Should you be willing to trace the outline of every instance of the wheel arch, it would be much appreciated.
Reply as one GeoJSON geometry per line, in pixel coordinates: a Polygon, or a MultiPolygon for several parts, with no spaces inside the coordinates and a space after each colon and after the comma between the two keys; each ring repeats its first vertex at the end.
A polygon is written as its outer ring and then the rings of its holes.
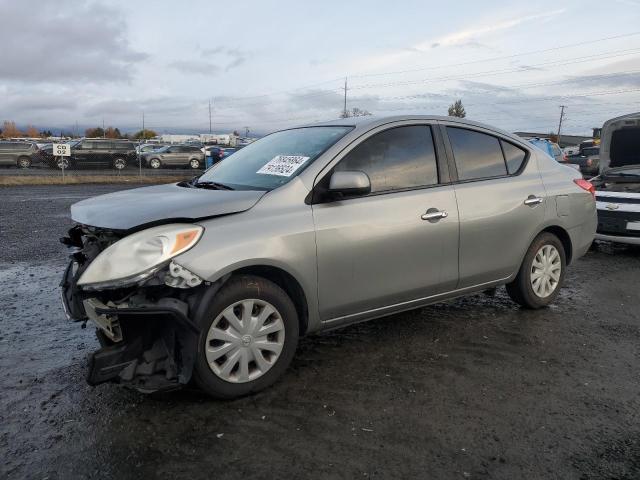
{"type": "Polygon", "coordinates": [[[309,309],[307,297],[301,284],[292,274],[281,268],[273,265],[259,264],[261,265],[255,265],[243,266],[228,273],[232,276],[241,275],[253,275],[261,277],[271,281],[284,290],[294,304],[299,320],[299,328],[300,336],[302,336],[308,331],[309,323],[309,309]]]}
{"type": "Polygon", "coordinates": [[[558,225],[550,225],[543,229],[540,233],[547,232],[552,234],[556,236],[561,242],[565,251],[566,261],[567,266],[571,263],[573,254],[573,247],[571,239],[569,233],[562,227],[558,225]]]}

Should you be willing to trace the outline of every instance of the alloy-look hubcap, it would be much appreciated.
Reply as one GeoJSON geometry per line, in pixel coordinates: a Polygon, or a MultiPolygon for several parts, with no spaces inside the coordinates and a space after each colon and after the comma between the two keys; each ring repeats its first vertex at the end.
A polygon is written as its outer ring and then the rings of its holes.
{"type": "Polygon", "coordinates": [[[546,298],[554,292],[559,283],[562,267],[560,254],[556,248],[552,245],[545,245],[539,249],[534,258],[532,265],[530,279],[532,288],[535,294],[541,298],[546,298]]]}
{"type": "Polygon", "coordinates": [[[264,300],[256,299],[247,299],[235,303],[223,310],[213,322],[207,334],[205,346],[206,358],[210,368],[219,378],[232,383],[243,383],[254,380],[262,376],[276,363],[283,349],[285,337],[284,323],[280,314],[274,306],[264,300]]]}

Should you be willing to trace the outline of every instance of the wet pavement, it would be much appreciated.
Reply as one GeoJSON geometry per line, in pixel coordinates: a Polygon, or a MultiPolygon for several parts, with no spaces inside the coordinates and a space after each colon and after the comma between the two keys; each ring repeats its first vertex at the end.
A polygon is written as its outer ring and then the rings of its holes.
{"type": "Polygon", "coordinates": [[[283,379],[264,392],[232,402],[212,401],[193,389],[148,396],[110,384],[91,388],[84,381],[86,356],[98,346],[92,330],[65,321],[56,289],[65,261],[65,251],[57,240],[70,225],[68,206],[83,197],[127,187],[76,185],[0,188],[0,472],[2,478],[392,478],[565,479],[640,479],[640,376],[638,372],[640,333],[640,250],[602,246],[570,266],[565,287],[554,307],[534,312],[517,308],[500,288],[495,297],[477,295],[303,339],[294,361],[283,379]]]}

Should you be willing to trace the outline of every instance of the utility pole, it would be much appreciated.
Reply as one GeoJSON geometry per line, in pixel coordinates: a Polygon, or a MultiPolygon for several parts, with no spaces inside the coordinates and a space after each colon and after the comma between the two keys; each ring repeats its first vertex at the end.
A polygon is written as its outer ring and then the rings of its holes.
{"type": "Polygon", "coordinates": [[[345,77],[344,88],[344,99],[343,114],[343,118],[347,118],[347,93],[348,89],[347,82],[347,77],[345,77]]]}
{"type": "Polygon", "coordinates": [[[243,127],[245,128],[245,137],[248,138],[250,130],[248,126],[243,127]]]}
{"type": "Polygon", "coordinates": [[[105,126],[104,117],[102,120],[103,137],[103,139],[106,138],[105,131],[105,126]]]}
{"type": "MultiPolygon", "coordinates": [[[[145,128],[145,115],[143,110],[142,115],[142,139],[139,139],[139,145],[141,145],[145,143],[146,142],[145,137],[146,139],[145,128]]],[[[142,177],[141,153],[138,149],[138,154],[137,154],[139,166],[139,177],[142,177]]]]}
{"type": "Polygon", "coordinates": [[[560,105],[561,110],[558,128],[557,139],[558,145],[560,145],[561,135],[561,129],[564,116],[564,111],[566,107],[565,105],[560,105]]]}
{"type": "Polygon", "coordinates": [[[209,103],[209,133],[212,134],[212,102],[210,98],[209,103]]]}

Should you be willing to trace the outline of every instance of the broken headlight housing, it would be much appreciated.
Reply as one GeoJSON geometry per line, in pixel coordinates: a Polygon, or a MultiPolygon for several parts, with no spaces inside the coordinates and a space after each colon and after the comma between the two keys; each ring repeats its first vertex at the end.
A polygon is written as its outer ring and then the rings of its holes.
{"type": "Polygon", "coordinates": [[[83,290],[96,290],[120,288],[141,283],[149,278],[168,264],[172,258],[192,248],[200,239],[204,230],[201,226],[190,224],[170,224],[147,229],[125,237],[108,247],[99,254],[81,275],[78,284],[83,290]]]}

